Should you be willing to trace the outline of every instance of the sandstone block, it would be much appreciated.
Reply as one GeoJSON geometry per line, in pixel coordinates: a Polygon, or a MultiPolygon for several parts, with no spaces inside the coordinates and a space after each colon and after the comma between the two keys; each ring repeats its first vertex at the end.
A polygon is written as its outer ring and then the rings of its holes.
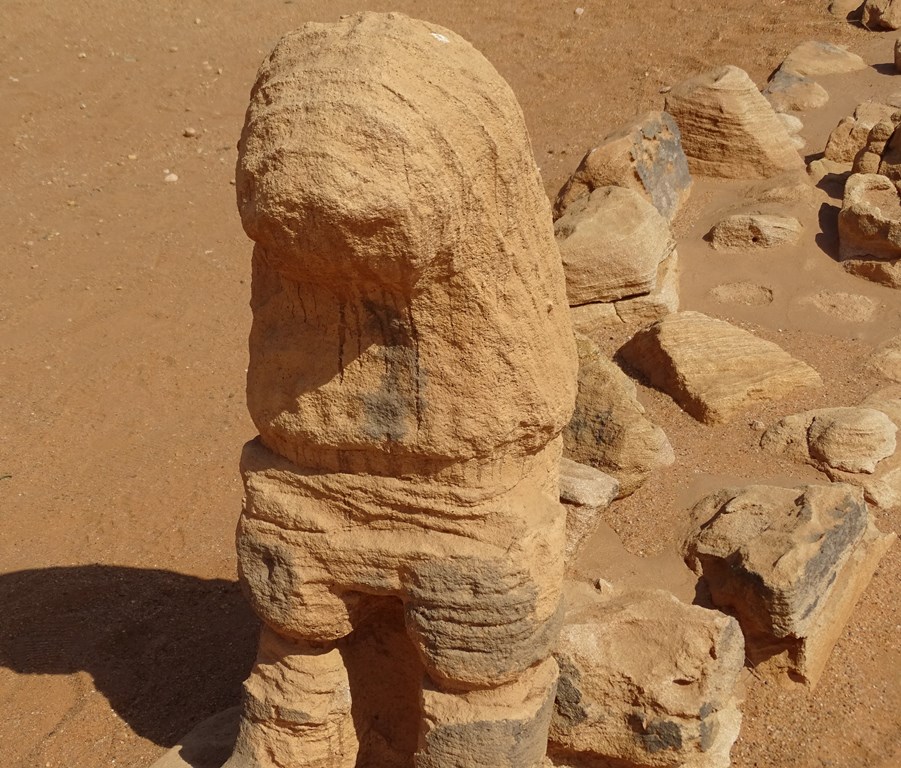
{"type": "Polygon", "coordinates": [[[830,74],[846,73],[868,68],[865,61],[858,55],[850,51],[845,47],[826,41],[807,41],[794,48],[781,64],[779,69],[786,72],[804,77],[813,77],[830,74]]]}
{"type": "Polygon", "coordinates": [[[819,108],[825,105],[829,99],[829,94],[822,86],[813,79],[784,71],[780,69],[773,74],[763,90],[763,95],[778,114],[791,111],[807,111],[819,108]]]}
{"type": "Polygon", "coordinates": [[[619,495],[619,482],[613,477],[590,466],[562,458],[560,468],[560,499],[566,512],[566,545],[564,555],[566,563],[570,564],[574,561],[585,542],[593,533],[600,521],[600,515],[619,495]]]}
{"type": "Polygon", "coordinates": [[[633,493],[655,469],[671,465],[676,457],[664,432],[647,418],[643,407],[637,400],[635,387],[631,380],[586,337],[578,337],[577,344],[580,364],[578,381],[579,389],[573,418],[564,432],[564,453],[570,459],[596,468],[615,477],[620,485],[618,498],[633,493]]]}
{"type": "Polygon", "coordinates": [[[887,143],[901,119],[901,112],[895,112],[888,118],[877,122],[869,132],[865,145],[855,156],[852,166],[853,173],[877,173],[882,160],[882,156],[887,143]]]}
{"type": "Polygon", "coordinates": [[[602,301],[610,301],[648,293],[655,287],[659,265],[674,252],[675,245],[668,223],[653,206],[634,190],[609,186],[596,189],[588,196],[576,200],[554,225],[564,269],[568,301],[571,306],[602,301]]]}
{"type": "Polygon", "coordinates": [[[896,537],[883,535],[873,526],[861,490],[845,484],[790,489],[766,486],[725,489],[702,500],[691,512],[695,525],[683,546],[686,562],[702,576],[715,606],[737,618],[744,634],[747,658],[762,672],[815,686],[836,640],[883,554],[896,537]]]}
{"type": "Polygon", "coordinates": [[[819,374],[806,364],[793,358],[776,345],[728,323],[696,312],[682,311],[671,315],[635,335],[620,351],[624,360],[649,380],[651,384],[671,396],[686,412],[705,423],[724,422],[754,402],[776,400],[800,388],[822,385],[819,374]]]}
{"type": "Polygon", "coordinates": [[[868,29],[895,30],[901,28],[901,4],[893,0],[866,0],[863,6],[861,23],[868,29]]]}
{"type": "Polygon", "coordinates": [[[633,189],[650,201],[665,218],[672,220],[690,194],[692,182],[678,127],[670,115],[665,112],[652,112],[641,116],[605,137],[599,146],[589,150],[574,173],[559,192],[554,207],[555,218],[561,217],[571,203],[600,187],[617,186],[633,189]]]}
{"type": "Polygon", "coordinates": [[[846,270],[858,275],[896,288],[901,287],[901,202],[898,191],[892,181],[884,176],[876,174],[853,174],[846,184],[842,208],[838,216],[839,255],[846,270]]]}
{"type": "Polygon", "coordinates": [[[615,592],[606,599],[597,594],[574,597],[571,589],[567,621],[555,654],[561,670],[556,707],[549,738],[549,753],[554,765],[607,765],[664,768],[725,768],[730,764],[729,753],[739,731],[741,719],[735,689],[744,661],[744,645],[737,622],[721,613],[682,603],[669,593],[659,590],[615,592]]]}
{"type": "Polygon", "coordinates": [[[732,178],[766,178],[785,171],[804,167],[801,158],[793,147],[785,127],[781,124],[768,101],[763,97],[747,74],[737,67],[725,66],[688,80],[674,87],[666,98],[666,109],[674,118],[682,134],[682,142],[691,172],[699,175],[732,178]]]}
{"type": "Polygon", "coordinates": [[[717,250],[728,251],[740,251],[764,249],[786,244],[795,244],[800,237],[803,228],[799,221],[793,217],[770,214],[752,213],[730,215],[715,225],[709,233],[711,245],[717,250]]]}

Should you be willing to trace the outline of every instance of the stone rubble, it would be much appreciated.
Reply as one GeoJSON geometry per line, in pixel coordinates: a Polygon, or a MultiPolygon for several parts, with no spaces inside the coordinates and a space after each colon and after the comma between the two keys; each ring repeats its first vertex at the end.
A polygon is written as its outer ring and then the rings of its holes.
{"type": "Polygon", "coordinates": [[[901,288],[901,199],[894,183],[883,174],[855,173],[846,182],[842,207],[838,217],[839,257],[845,270],[861,277],[895,288],[901,288]]]}
{"type": "Polygon", "coordinates": [[[802,226],[796,218],[782,215],[755,213],[741,213],[728,216],[716,224],[709,233],[710,241],[713,248],[723,251],[745,251],[772,248],[781,245],[791,245],[796,243],[802,234],[802,226]]]}

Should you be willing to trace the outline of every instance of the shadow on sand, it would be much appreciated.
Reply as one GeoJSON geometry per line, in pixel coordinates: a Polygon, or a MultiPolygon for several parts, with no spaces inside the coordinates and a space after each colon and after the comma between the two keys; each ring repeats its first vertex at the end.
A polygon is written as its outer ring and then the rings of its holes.
{"type": "Polygon", "coordinates": [[[0,628],[0,664],[22,674],[68,674],[83,670],[92,675],[97,689],[107,697],[113,710],[138,734],[162,746],[172,746],[196,723],[239,702],[242,681],[247,677],[255,655],[258,625],[236,582],[204,579],[166,571],[99,565],[21,571],[0,575],[0,605],[4,609],[0,628]]]}

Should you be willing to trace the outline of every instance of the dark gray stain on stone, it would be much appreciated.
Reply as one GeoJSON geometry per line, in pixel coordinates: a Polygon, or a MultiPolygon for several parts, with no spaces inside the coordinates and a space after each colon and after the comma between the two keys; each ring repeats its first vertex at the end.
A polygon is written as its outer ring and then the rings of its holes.
{"type": "Polygon", "coordinates": [[[556,657],[560,671],[556,696],[555,723],[559,728],[570,729],[587,720],[587,713],[581,704],[582,696],[579,687],[581,673],[571,661],[561,655],[556,657]]]}
{"type": "Polygon", "coordinates": [[[633,713],[629,718],[629,723],[644,748],[650,753],[654,753],[669,749],[678,750],[682,748],[683,742],[681,730],[678,724],[672,721],[656,718],[650,718],[644,713],[633,713]]]}

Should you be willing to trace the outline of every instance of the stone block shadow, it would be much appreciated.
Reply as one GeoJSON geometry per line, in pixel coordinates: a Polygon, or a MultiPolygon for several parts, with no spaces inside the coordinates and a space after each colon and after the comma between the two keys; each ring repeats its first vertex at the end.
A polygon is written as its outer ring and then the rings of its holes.
{"type": "Polygon", "coordinates": [[[0,575],[0,664],[20,674],[71,674],[83,670],[92,675],[97,690],[105,694],[112,708],[138,734],[163,747],[171,747],[195,724],[240,702],[241,684],[247,676],[255,658],[258,624],[236,582],[218,579],[207,580],[170,571],[103,565],[90,565],[27,570],[0,575]]]}

